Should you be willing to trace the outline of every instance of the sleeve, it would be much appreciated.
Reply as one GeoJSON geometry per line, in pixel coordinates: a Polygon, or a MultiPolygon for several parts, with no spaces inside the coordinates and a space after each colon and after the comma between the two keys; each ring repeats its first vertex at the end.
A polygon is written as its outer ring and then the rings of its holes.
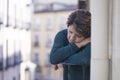
{"type": "Polygon", "coordinates": [[[90,65],[91,51],[91,47],[90,43],[88,44],[82,49],[77,53],[71,56],[64,61],[63,64],[74,65],[84,65],[89,66],[90,65]]]}
{"type": "Polygon", "coordinates": [[[56,35],[53,46],[50,53],[50,62],[53,64],[58,64],[62,62],[73,54],[80,49],[74,44],[70,44],[66,45],[67,35],[64,35],[63,32],[60,32],[56,35]]]}

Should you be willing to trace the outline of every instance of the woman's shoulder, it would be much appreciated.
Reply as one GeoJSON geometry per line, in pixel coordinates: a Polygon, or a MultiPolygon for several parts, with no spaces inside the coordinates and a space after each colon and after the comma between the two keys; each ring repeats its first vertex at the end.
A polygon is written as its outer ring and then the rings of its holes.
{"type": "Polygon", "coordinates": [[[67,29],[65,29],[60,31],[56,34],[58,35],[62,35],[61,36],[65,35],[66,37],[67,33],[67,29]]]}
{"type": "Polygon", "coordinates": [[[67,29],[65,29],[60,31],[56,34],[55,39],[56,41],[56,39],[59,40],[57,39],[61,40],[65,40],[66,42],[67,38],[67,29]]]}
{"type": "Polygon", "coordinates": [[[67,33],[67,29],[64,29],[58,32],[59,33],[67,33]]]}

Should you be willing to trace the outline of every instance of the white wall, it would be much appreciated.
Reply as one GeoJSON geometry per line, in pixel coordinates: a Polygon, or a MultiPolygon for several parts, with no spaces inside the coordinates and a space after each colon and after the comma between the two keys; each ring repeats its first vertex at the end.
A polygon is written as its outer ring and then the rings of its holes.
{"type": "Polygon", "coordinates": [[[112,5],[113,4],[111,13],[112,12],[113,13],[112,18],[112,23],[113,21],[112,28],[112,36],[111,34],[112,38],[112,53],[111,51],[112,57],[112,80],[120,80],[120,0],[113,0],[113,1],[112,5]]]}
{"type": "Polygon", "coordinates": [[[91,58],[91,80],[108,80],[108,56],[109,58],[108,53],[108,27],[109,29],[108,23],[109,19],[108,18],[108,9],[109,11],[108,4],[109,4],[108,0],[90,0],[90,11],[92,15],[92,25],[91,23],[92,29],[92,43],[91,48],[92,46],[91,53],[92,51],[91,58]]]}

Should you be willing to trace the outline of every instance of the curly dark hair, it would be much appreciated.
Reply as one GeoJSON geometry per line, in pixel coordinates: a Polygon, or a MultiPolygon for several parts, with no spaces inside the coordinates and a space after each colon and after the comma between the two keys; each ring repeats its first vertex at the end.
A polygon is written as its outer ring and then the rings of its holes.
{"type": "Polygon", "coordinates": [[[83,35],[85,38],[86,36],[86,38],[91,36],[91,13],[89,11],[81,9],[78,9],[76,10],[70,14],[67,20],[67,27],[71,26],[69,25],[74,25],[75,26],[75,30],[79,33],[83,35]]]}

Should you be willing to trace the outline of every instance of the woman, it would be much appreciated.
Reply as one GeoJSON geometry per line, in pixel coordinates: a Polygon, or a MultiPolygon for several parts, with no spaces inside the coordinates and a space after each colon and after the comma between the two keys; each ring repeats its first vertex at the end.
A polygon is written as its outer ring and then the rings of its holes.
{"type": "Polygon", "coordinates": [[[64,65],[67,65],[67,67],[65,66],[64,71],[66,76],[63,76],[68,78],[68,80],[90,80],[90,65],[91,49],[90,43],[91,23],[91,16],[90,12],[89,12],[85,10],[77,9],[79,10],[76,10],[69,15],[67,22],[67,29],[61,31],[57,33],[56,37],[55,38],[53,46],[50,53],[50,62],[55,65],[55,64],[59,64],[62,63],[64,65]]]}

